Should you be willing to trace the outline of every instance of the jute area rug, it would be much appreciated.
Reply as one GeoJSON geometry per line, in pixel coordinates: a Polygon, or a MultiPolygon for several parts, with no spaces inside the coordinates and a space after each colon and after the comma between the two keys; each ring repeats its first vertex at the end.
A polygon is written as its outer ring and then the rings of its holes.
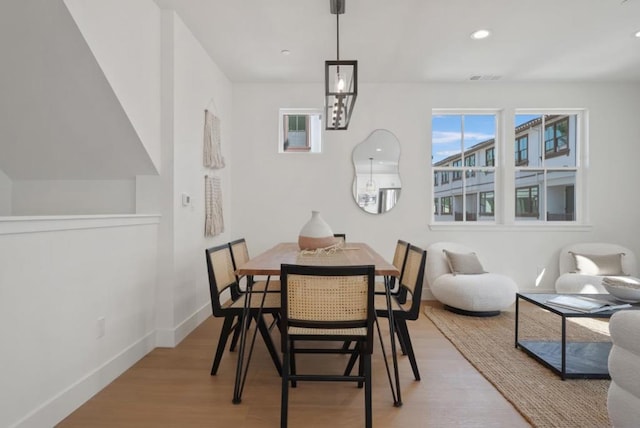
{"type": "MultiPolygon", "coordinates": [[[[564,380],[514,346],[515,312],[504,312],[496,317],[482,318],[459,315],[445,310],[438,303],[424,307],[425,314],[473,366],[535,427],[592,427],[597,428],[610,426],[606,405],[609,380],[598,380],[580,379],[564,380]]],[[[559,317],[526,302],[520,302],[520,339],[531,338],[559,340],[561,321],[559,317]]],[[[567,336],[572,340],[608,340],[608,322],[591,319],[581,319],[576,322],[567,322],[567,336]]]]}

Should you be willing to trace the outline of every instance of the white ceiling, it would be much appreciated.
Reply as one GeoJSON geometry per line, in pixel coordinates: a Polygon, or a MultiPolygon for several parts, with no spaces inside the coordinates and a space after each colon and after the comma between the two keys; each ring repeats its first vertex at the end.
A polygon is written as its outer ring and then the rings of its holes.
{"type": "MultiPolygon", "coordinates": [[[[359,60],[359,82],[467,82],[471,76],[500,76],[499,81],[635,81],[640,82],[640,39],[633,34],[640,30],[640,0],[346,0],[346,13],[340,17],[340,58],[359,60]],[[481,28],[491,29],[492,37],[480,41],[470,39],[470,33],[481,28]]],[[[322,82],[324,61],[336,57],[336,16],[329,13],[329,0],[155,0],[163,8],[174,9],[232,82],[322,82]],[[287,48],[291,53],[287,57],[280,53],[287,48]]]]}

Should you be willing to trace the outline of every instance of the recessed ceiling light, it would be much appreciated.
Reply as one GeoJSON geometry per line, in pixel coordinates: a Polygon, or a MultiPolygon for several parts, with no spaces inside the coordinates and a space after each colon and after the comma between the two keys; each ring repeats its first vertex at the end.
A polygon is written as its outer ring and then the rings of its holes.
{"type": "Polygon", "coordinates": [[[470,37],[477,40],[486,38],[491,34],[489,30],[484,29],[480,29],[472,33],[470,37]]]}
{"type": "Polygon", "coordinates": [[[282,49],[281,52],[281,53],[283,56],[287,56],[291,54],[290,50],[286,49],[282,49]]]}
{"type": "Polygon", "coordinates": [[[638,31],[633,35],[637,38],[640,38],[640,31],[638,31]]]}

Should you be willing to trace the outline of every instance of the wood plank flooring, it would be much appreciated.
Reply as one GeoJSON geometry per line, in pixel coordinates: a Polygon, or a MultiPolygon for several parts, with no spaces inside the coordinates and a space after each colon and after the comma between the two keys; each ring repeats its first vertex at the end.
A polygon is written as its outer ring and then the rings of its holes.
{"type": "MultiPolygon", "coordinates": [[[[59,424],[60,428],[115,427],[178,427],[259,428],[279,427],[281,381],[259,336],[256,341],[256,347],[241,404],[235,405],[231,402],[237,353],[225,351],[217,377],[209,375],[214,351],[221,325],[220,319],[209,318],[174,349],[159,348],[154,350],[59,424]]],[[[423,314],[409,325],[422,380],[415,381],[406,355],[399,358],[403,406],[394,408],[379,344],[377,343],[373,358],[373,404],[374,426],[378,428],[394,427],[529,427],[528,423],[457,351],[423,314]]],[[[290,390],[289,428],[350,428],[364,425],[364,391],[349,383],[300,383],[297,388],[290,390]]],[[[342,370],[348,357],[337,355],[301,355],[298,361],[298,371],[302,372],[305,367],[342,370]]],[[[279,346],[279,335],[274,331],[274,339],[279,346]]],[[[383,335],[389,330],[383,321],[383,335]]]]}

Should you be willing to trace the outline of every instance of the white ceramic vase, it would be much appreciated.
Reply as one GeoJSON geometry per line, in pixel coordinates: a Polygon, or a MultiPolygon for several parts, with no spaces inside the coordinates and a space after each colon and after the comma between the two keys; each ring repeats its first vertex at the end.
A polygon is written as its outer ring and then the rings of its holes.
{"type": "Polygon", "coordinates": [[[335,244],[336,240],[330,227],[320,215],[319,211],[312,211],[311,219],[304,225],[300,231],[298,239],[298,243],[301,250],[314,250],[320,248],[325,248],[335,244]]]}

